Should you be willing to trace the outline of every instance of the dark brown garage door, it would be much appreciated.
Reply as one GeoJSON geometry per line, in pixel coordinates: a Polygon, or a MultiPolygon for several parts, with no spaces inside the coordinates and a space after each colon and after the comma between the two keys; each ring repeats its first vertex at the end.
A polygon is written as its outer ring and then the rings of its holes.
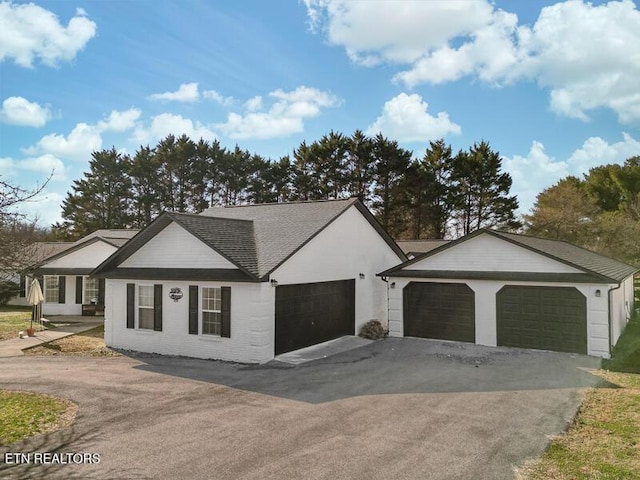
{"type": "Polygon", "coordinates": [[[469,342],[475,342],[475,305],[474,292],[466,284],[458,283],[433,283],[411,282],[404,289],[404,335],[409,336],[469,342]]]}
{"type": "Polygon", "coordinates": [[[586,354],[587,347],[586,298],[574,287],[511,286],[505,286],[497,294],[497,343],[501,346],[507,346],[586,354]]]}
{"type": "Polygon", "coordinates": [[[346,335],[354,335],[355,327],[355,280],[350,280],[341,281],[301,284],[277,286],[276,291],[275,322],[275,355],[280,354],[340,337],[346,335]]]}

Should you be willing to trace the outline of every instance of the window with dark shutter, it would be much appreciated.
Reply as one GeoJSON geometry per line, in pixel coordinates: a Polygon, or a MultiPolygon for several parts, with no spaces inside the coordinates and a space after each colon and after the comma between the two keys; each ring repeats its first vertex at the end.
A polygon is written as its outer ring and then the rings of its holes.
{"type": "Polygon", "coordinates": [[[189,288],[189,334],[198,334],[198,294],[199,286],[190,285],[189,288]]]}
{"type": "Polygon", "coordinates": [[[76,276],[75,295],[75,303],[78,304],[82,304],[83,290],[83,277],[81,276],[76,276]]]}
{"type": "Polygon", "coordinates": [[[129,282],[126,287],[126,302],[127,306],[126,321],[126,328],[135,328],[135,284],[129,282]]]}
{"type": "Polygon", "coordinates": [[[230,329],[231,317],[231,287],[221,287],[221,336],[229,338],[231,333],[230,329]]]}
{"type": "Polygon", "coordinates": [[[154,287],[154,331],[162,331],[162,284],[155,284],[154,287]]]}
{"type": "Polygon", "coordinates": [[[24,275],[20,275],[20,295],[19,293],[20,298],[25,298],[26,296],[26,278],[24,275]]]}
{"type": "Polygon", "coordinates": [[[63,304],[65,303],[66,295],[66,277],[64,276],[59,276],[58,279],[58,302],[59,304],[63,304]]]}
{"type": "Polygon", "coordinates": [[[98,296],[97,296],[99,305],[104,305],[105,303],[105,280],[104,278],[100,278],[99,280],[98,278],[98,296]]]}

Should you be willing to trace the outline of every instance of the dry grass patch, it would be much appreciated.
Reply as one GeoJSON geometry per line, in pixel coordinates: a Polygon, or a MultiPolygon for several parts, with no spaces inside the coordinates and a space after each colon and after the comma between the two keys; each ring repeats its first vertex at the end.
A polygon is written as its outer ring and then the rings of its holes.
{"type": "Polygon", "coordinates": [[[35,393],[0,390],[0,446],[8,445],[17,441],[39,434],[47,433],[61,429],[72,423],[77,411],[77,405],[70,401],[48,395],[35,393]]]}
{"type": "MultiPolygon", "coordinates": [[[[0,340],[4,340],[18,337],[18,331],[25,331],[30,326],[31,312],[30,310],[16,309],[9,309],[5,307],[0,312],[0,340]]],[[[43,330],[45,328],[36,323],[34,323],[35,330],[43,330]]]]}
{"type": "Polygon", "coordinates": [[[518,473],[518,478],[531,480],[546,479],[571,480],[640,479],[640,375],[599,371],[598,375],[621,388],[601,388],[588,391],[574,423],[565,434],[553,439],[544,455],[538,460],[530,462],[518,473]]]}
{"type": "Polygon", "coordinates": [[[25,355],[88,356],[96,357],[115,356],[122,355],[110,349],[105,345],[104,338],[104,326],[101,325],[90,330],[83,332],[31,348],[24,350],[25,355]]]}

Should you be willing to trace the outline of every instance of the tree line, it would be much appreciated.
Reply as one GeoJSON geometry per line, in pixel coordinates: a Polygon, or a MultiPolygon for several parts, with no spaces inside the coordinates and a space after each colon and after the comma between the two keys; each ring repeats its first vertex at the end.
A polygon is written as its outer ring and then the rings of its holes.
{"type": "Polygon", "coordinates": [[[532,235],[567,241],[635,265],[640,265],[640,156],[635,156],[626,160],[623,165],[611,164],[594,167],[581,179],[574,176],[569,176],[559,181],[539,194],[530,214],[524,216],[526,231],[532,235]]]}
{"type": "Polygon", "coordinates": [[[114,148],[94,152],[83,177],[75,181],[62,204],[62,222],[53,225],[52,231],[58,239],[76,239],[102,228],[143,228],[164,210],[197,213],[215,205],[335,199],[357,197],[371,209],[381,223],[393,237],[410,239],[455,237],[483,227],[516,228],[520,226],[514,214],[518,206],[517,198],[509,194],[512,181],[510,175],[502,170],[502,159],[485,140],[455,154],[443,140],[432,141],[421,158],[413,158],[413,153],[380,134],[370,137],[357,129],[351,136],[332,131],[312,143],[303,142],[288,156],[273,160],[240,148],[227,149],[217,141],[193,140],[186,136],[170,135],[159,141],[155,147],[142,146],[132,155],[119,152],[114,148]]]}

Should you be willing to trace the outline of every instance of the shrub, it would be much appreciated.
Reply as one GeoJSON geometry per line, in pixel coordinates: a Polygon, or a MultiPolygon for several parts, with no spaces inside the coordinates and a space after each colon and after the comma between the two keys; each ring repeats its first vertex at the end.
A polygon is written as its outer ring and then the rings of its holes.
{"type": "Polygon", "coordinates": [[[16,283],[11,281],[5,280],[0,280],[0,306],[6,305],[9,300],[20,293],[20,286],[16,283]]]}
{"type": "Polygon", "coordinates": [[[361,330],[359,335],[364,338],[369,339],[376,340],[387,337],[388,332],[383,326],[380,321],[376,320],[370,320],[364,325],[361,330]]]}

